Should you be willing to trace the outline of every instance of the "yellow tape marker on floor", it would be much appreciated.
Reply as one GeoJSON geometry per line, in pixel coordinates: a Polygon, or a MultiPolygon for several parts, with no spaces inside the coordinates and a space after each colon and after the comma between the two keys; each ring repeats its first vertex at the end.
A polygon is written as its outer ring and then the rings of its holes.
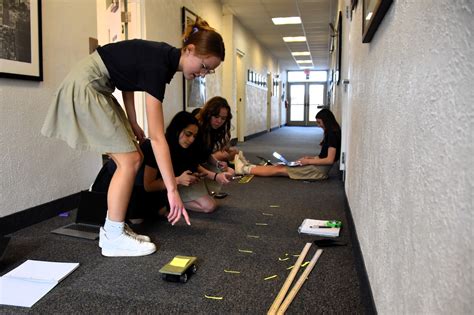
{"type": "Polygon", "coordinates": [[[247,235],[248,238],[256,238],[257,239],[261,237],[254,235],[253,235],[247,235]]]}
{"type": "Polygon", "coordinates": [[[273,214],[271,213],[267,213],[263,212],[262,215],[269,216],[273,216],[273,214]]]}
{"type": "Polygon", "coordinates": [[[238,249],[239,252],[246,253],[252,253],[254,252],[250,250],[238,249]]]}
{"type": "Polygon", "coordinates": [[[288,270],[292,270],[290,269],[294,268],[294,265],[291,266],[286,269],[288,270]]]}
{"type": "Polygon", "coordinates": [[[278,208],[281,206],[279,205],[271,205],[268,207],[273,208],[278,208]]]}
{"type": "Polygon", "coordinates": [[[217,296],[211,296],[205,295],[205,298],[217,300],[223,300],[223,297],[217,296]]]}
{"type": "Polygon", "coordinates": [[[303,267],[307,266],[307,265],[311,262],[307,261],[300,266],[303,267]]]}
{"type": "Polygon", "coordinates": [[[254,176],[255,175],[246,175],[240,179],[238,183],[242,184],[244,183],[248,183],[254,176]]]}
{"type": "Polygon", "coordinates": [[[269,224],[267,223],[256,223],[257,226],[266,226],[269,224]]]}
{"type": "Polygon", "coordinates": [[[281,261],[285,261],[289,259],[289,257],[285,257],[287,258],[278,258],[280,262],[281,261]]]}
{"type": "Polygon", "coordinates": [[[224,268],[224,272],[227,273],[238,274],[242,273],[239,271],[229,270],[225,270],[224,268]]]}
{"type": "Polygon", "coordinates": [[[278,275],[274,275],[264,278],[265,281],[276,278],[277,276],[278,275]]]}

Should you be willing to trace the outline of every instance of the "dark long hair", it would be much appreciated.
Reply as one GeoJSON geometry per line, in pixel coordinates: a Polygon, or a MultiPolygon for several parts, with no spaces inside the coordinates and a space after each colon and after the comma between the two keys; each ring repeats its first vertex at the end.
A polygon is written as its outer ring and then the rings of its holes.
{"type": "Polygon", "coordinates": [[[322,109],[317,113],[316,118],[317,119],[321,119],[323,122],[325,131],[324,129],[325,136],[329,130],[331,130],[335,132],[340,132],[340,127],[335,117],[332,112],[328,109],[322,109]]]}
{"type": "Polygon", "coordinates": [[[165,137],[166,137],[170,151],[170,154],[175,174],[177,176],[181,175],[182,172],[186,170],[197,171],[197,161],[194,155],[195,142],[187,148],[180,147],[179,138],[181,132],[189,125],[195,125],[199,127],[199,124],[196,118],[190,113],[182,110],[175,115],[166,129],[165,137]]]}
{"type": "Polygon", "coordinates": [[[179,142],[179,136],[183,129],[184,129],[188,126],[193,124],[199,127],[198,120],[190,113],[185,111],[181,111],[175,115],[166,129],[166,133],[165,134],[168,144],[170,148],[180,147],[179,142]]]}
{"type": "Polygon", "coordinates": [[[221,59],[221,61],[224,61],[225,55],[225,49],[223,40],[222,36],[218,33],[204,20],[198,17],[194,24],[189,24],[186,28],[182,38],[183,43],[182,52],[188,45],[193,44],[195,47],[197,55],[203,56],[212,55],[221,59]]]}
{"type": "Polygon", "coordinates": [[[232,135],[230,134],[232,114],[231,113],[231,109],[226,99],[222,97],[217,96],[208,100],[201,110],[197,113],[197,118],[200,124],[200,128],[204,145],[208,148],[213,150],[224,150],[229,143],[232,135]],[[221,127],[217,129],[213,129],[211,125],[211,120],[212,116],[219,116],[221,108],[225,108],[228,112],[227,119],[221,127]]]}

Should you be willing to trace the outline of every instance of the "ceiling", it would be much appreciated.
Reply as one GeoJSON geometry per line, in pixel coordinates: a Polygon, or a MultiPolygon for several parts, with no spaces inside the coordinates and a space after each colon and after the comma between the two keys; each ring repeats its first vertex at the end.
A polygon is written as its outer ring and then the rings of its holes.
{"type": "Polygon", "coordinates": [[[309,59],[308,56],[293,57],[291,52],[300,51],[310,51],[313,64],[301,64],[301,66],[310,66],[318,70],[326,70],[330,68],[329,51],[330,36],[332,33],[329,24],[337,5],[337,1],[333,0],[220,0],[224,8],[224,14],[233,14],[240,23],[265,47],[278,59],[282,70],[290,70],[301,69],[294,59],[309,59]],[[273,17],[289,17],[291,16],[300,16],[303,24],[283,25],[274,25],[271,19],[273,17]],[[286,43],[281,39],[285,36],[306,36],[307,42],[286,43]]]}

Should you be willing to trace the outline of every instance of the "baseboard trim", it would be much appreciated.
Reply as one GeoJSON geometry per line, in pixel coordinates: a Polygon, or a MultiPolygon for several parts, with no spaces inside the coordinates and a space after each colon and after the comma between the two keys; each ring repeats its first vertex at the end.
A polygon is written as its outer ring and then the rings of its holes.
{"type": "Polygon", "coordinates": [[[352,245],[355,262],[356,271],[359,279],[359,283],[361,296],[361,301],[366,311],[364,314],[377,314],[376,307],[371,288],[365,264],[360,246],[358,239],[355,225],[353,219],[351,210],[347,198],[346,194],[344,194],[345,200],[345,210],[349,228],[350,232],[350,237],[352,245]]]}
{"type": "Polygon", "coordinates": [[[257,137],[267,133],[269,131],[265,130],[251,135],[249,135],[244,137],[244,141],[248,141],[249,140],[257,137]]]}
{"type": "Polygon", "coordinates": [[[40,205],[14,213],[10,215],[0,218],[0,236],[6,235],[56,216],[60,213],[77,208],[79,203],[80,194],[79,192],[41,205],[40,205]]]}

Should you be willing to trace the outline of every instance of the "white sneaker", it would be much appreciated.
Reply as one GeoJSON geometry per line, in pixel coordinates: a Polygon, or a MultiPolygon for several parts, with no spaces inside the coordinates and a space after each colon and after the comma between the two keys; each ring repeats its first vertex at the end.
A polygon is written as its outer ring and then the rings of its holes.
{"type": "Polygon", "coordinates": [[[239,154],[236,154],[235,157],[234,161],[234,165],[235,173],[239,175],[244,175],[243,170],[243,169],[245,165],[240,159],[239,154]]]}
{"type": "Polygon", "coordinates": [[[138,234],[133,231],[128,224],[125,223],[124,226],[124,232],[133,237],[141,241],[146,242],[151,242],[151,238],[145,235],[138,234]]]}
{"type": "Polygon", "coordinates": [[[246,159],[243,153],[243,151],[239,151],[238,155],[239,159],[243,162],[244,165],[251,164],[253,163],[248,162],[250,161],[246,159]]]}
{"type": "MultiPolygon", "coordinates": [[[[140,241],[145,242],[151,242],[151,240],[148,236],[135,233],[129,226],[129,225],[125,223],[124,226],[124,233],[128,234],[130,236],[135,238],[140,241]]],[[[105,231],[101,226],[100,230],[99,239],[99,247],[102,248],[102,243],[105,236],[105,231]]]]}
{"type": "Polygon", "coordinates": [[[120,236],[115,239],[111,240],[107,238],[106,234],[102,227],[100,229],[100,238],[99,242],[101,245],[102,251],[102,255],[108,257],[122,257],[143,256],[151,254],[155,252],[156,248],[155,244],[148,242],[141,241],[135,238],[124,232],[120,236]]]}

